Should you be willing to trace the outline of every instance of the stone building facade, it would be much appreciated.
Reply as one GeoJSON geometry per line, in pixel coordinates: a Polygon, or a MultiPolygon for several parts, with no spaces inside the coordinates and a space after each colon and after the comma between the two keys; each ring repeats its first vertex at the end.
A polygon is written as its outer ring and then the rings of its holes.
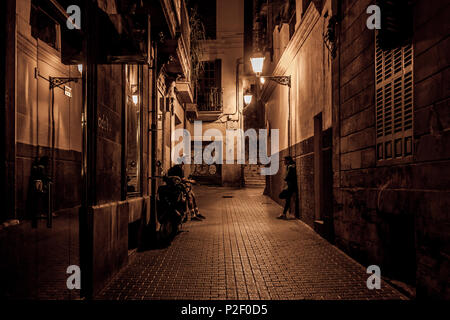
{"type": "MultiPolygon", "coordinates": [[[[333,121],[334,223],[336,244],[365,264],[379,264],[384,275],[416,286],[418,297],[449,297],[448,276],[449,269],[448,180],[449,161],[447,132],[448,128],[448,76],[449,58],[444,52],[448,51],[448,24],[449,4],[444,1],[437,1],[432,5],[425,1],[413,1],[410,14],[412,39],[389,50],[380,50],[377,46],[375,31],[366,28],[367,15],[365,11],[372,1],[344,1],[340,9],[338,54],[333,63],[333,121]],[[390,131],[391,122],[393,134],[391,139],[390,131]],[[394,86],[391,92],[391,82],[394,86]]],[[[408,15],[408,6],[403,2],[402,15],[408,15]]]]}
{"type": "MultiPolygon", "coordinates": [[[[204,65],[204,71],[201,75],[196,90],[196,117],[191,120],[202,121],[203,132],[214,130],[218,130],[224,139],[220,141],[223,157],[223,164],[205,165],[207,164],[191,164],[189,170],[196,180],[203,183],[237,187],[241,186],[241,165],[237,164],[236,155],[236,140],[232,146],[227,145],[226,137],[226,130],[242,129],[243,87],[244,23],[244,2],[236,0],[219,0],[217,1],[198,1],[198,5],[208,7],[209,20],[216,26],[212,31],[207,31],[207,37],[201,44],[200,58],[204,65]],[[231,146],[235,151],[235,160],[233,164],[226,162],[227,151],[231,146]],[[215,95],[217,95],[218,104],[209,105],[208,100],[215,100],[215,95]]],[[[188,122],[187,128],[191,134],[193,141],[204,140],[203,145],[207,145],[212,138],[208,134],[203,138],[194,132],[193,122],[188,122]]],[[[203,21],[207,21],[203,15],[203,21]]]]}
{"type": "Polygon", "coordinates": [[[307,1],[274,2],[255,4],[261,22],[258,26],[259,39],[265,39],[259,49],[265,52],[265,65],[263,71],[263,75],[291,75],[291,88],[280,85],[272,81],[266,81],[263,85],[255,82],[261,102],[255,111],[265,114],[263,128],[279,130],[280,168],[278,174],[266,178],[266,192],[277,201],[282,202],[277,196],[285,186],[284,177],[286,173],[282,158],[290,154],[296,162],[299,192],[293,200],[293,213],[326,237],[332,239],[332,224],[331,207],[332,191],[331,187],[332,177],[331,152],[332,122],[331,77],[332,59],[331,54],[323,40],[323,35],[326,31],[328,22],[333,13],[332,1],[315,2],[307,1]]]}
{"type": "Polygon", "coordinates": [[[185,126],[184,103],[193,101],[190,87],[189,20],[185,1],[146,2],[98,0],[75,1],[82,11],[81,29],[67,27],[68,15],[66,8],[73,3],[69,1],[8,0],[1,3],[2,33],[7,41],[2,48],[1,68],[6,76],[1,88],[4,95],[1,106],[2,134],[1,139],[2,189],[8,196],[6,208],[0,215],[0,272],[8,277],[0,291],[0,295],[7,297],[66,299],[91,296],[100,290],[108,280],[128,262],[129,254],[140,245],[139,239],[144,229],[153,235],[158,228],[155,207],[155,195],[158,184],[156,176],[162,173],[156,164],[164,159],[164,152],[170,148],[171,125],[185,126]],[[66,288],[67,268],[72,265],[81,267],[81,291],[66,288]],[[47,193],[47,179],[52,179],[51,190],[47,193]]]}
{"type": "MultiPolygon", "coordinates": [[[[448,256],[448,174],[449,162],[447,134],[448,130],[448,18],[449,5],[444,0],[431,4],[425,1],[376,1],[301,1],[255,1],[254,26],[257,42],[253,49],[262,50],[266,56],[265,75],[291,75],[291,137],[287,137],[288,103],[288,88],[271,83],[263,84],[258,94],[265,108],[267,128],[280,128],[280,160],[290,152],[296,161],[299,192],[295,205],[295,214],[324,237],[365,265],[379,265],[384,277],[416,291],[418,297],[448,297],[448,256]],[[382,9],[382,27],[380,31],[368,29],[366,23],[370,15],[365,10],[375,3],[382,9]]],[[[267,179],[266,192],[276,200],[284,184],[282,171],[267,179]]]]}

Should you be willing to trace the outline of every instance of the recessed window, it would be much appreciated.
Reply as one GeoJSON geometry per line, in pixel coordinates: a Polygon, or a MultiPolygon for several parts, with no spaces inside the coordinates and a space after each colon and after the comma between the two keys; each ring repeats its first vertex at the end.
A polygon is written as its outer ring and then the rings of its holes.
{"type": "Polygon", "coordinates": [[[197,103],[199,111],[222,111],[222,99],[221,76],[221,59],[216,60],[203,62],[204,67],[202,71],[199,76],[197,90],[197,103]]]}
{"type": "Polygon", "coordinates": [[[378,37],[376,39],[375,83],[376,87],[376,125],[377,157],[378,161],[394,159],[404,159],[412,155],[413,117],[413,48],[411,43],[392,49],[383,50],[380,45],[378,37]]]}
{"type": "Polygon", "coordinates": [[[31,33],[34,38],[39,39],[55,49],[59,51],[59,24],[46,12],[41,8],[33,3],[31,6],[30,17],[31,33]]]}

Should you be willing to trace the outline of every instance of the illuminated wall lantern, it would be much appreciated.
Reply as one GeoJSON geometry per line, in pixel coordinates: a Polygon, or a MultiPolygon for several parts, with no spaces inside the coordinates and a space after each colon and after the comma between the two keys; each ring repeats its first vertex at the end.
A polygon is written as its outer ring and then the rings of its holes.
{"type": "Polygon", "coordinates": [[[265,57],[259,52],[250,59],[253,70],[255,72],[257,79],[258,77],[260,81],[263,85],[266,78],[284,86],[288,86],[288,123],[287,127],[288,145],[289,155],[291,155],[291,145],[292,147],[291,138],[291,75],[284,76],[286,75],[277,76],[279,75],[265,76],[261,76],[262,71],[265,57]]]}
{"type": "Polygon", "coordinates": [[[83,65],[82,64],[78,64],[77,68],[78,68],[79,73],[82,74],[83,69],[83,65]]]}
{"type": "Polygon", "coordinates": [[[136,84],[132,84],[131,87],[131,94],[132,100],[135,105],[137,105],[139,101],[139,94],[138,85],[136,84]]]}
{"type": "Polygon", "coordinates": [[[252,99],[252,95],[248,90],[244,95],[244,101],[245,105],[249,105],[251,103],[252,99]]]}
{"type": "Polygon", "coordinates": [[[250,58],[253,71],[258,75],[262,74],[263,66],[265,58],[262,54],[258,54],[251,58],[250,58]]]}

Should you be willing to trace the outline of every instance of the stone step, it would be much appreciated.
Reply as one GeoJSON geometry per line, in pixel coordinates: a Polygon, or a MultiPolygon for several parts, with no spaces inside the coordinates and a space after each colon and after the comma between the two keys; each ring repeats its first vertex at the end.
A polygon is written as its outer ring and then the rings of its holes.
{"type": "Polygon", "coordinates": [[[264,187],[265,185],[265,176],[261,176],[260,172],[263,166],[254,164],[249,164],[251,165],[245,165],[244,170],[244,176],[245,186],[248,187],[264,187]]]}
{"type": "Polygon", "coordinates": [[[265,178],[260,176],[244,176],[244,180],[260,180],[265,181],[265,178]]]}
{"type": "Polygon", "coordinates": [[[265,184],[247,184],[246,182],[245,187],[254,188],[264,188],[265,186],[265,184]]]}
{"type": "Polygon", "coordinates": [[[245,185],[265,185],[265,181],[251,180],[245,180],[245,185]]]}

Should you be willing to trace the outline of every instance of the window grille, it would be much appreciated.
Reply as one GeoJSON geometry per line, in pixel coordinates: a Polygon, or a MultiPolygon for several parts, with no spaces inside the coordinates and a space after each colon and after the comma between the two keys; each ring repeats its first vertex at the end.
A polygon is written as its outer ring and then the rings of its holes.
{"type": "Polygon", "coordinates": [[[197,88],[197,102],[199,111],[222,111],[223,106],[223,102],[221,82],[221,59],[217,59],[212,61],[203,61],[204,69],[200,75],[197,88]]]}

